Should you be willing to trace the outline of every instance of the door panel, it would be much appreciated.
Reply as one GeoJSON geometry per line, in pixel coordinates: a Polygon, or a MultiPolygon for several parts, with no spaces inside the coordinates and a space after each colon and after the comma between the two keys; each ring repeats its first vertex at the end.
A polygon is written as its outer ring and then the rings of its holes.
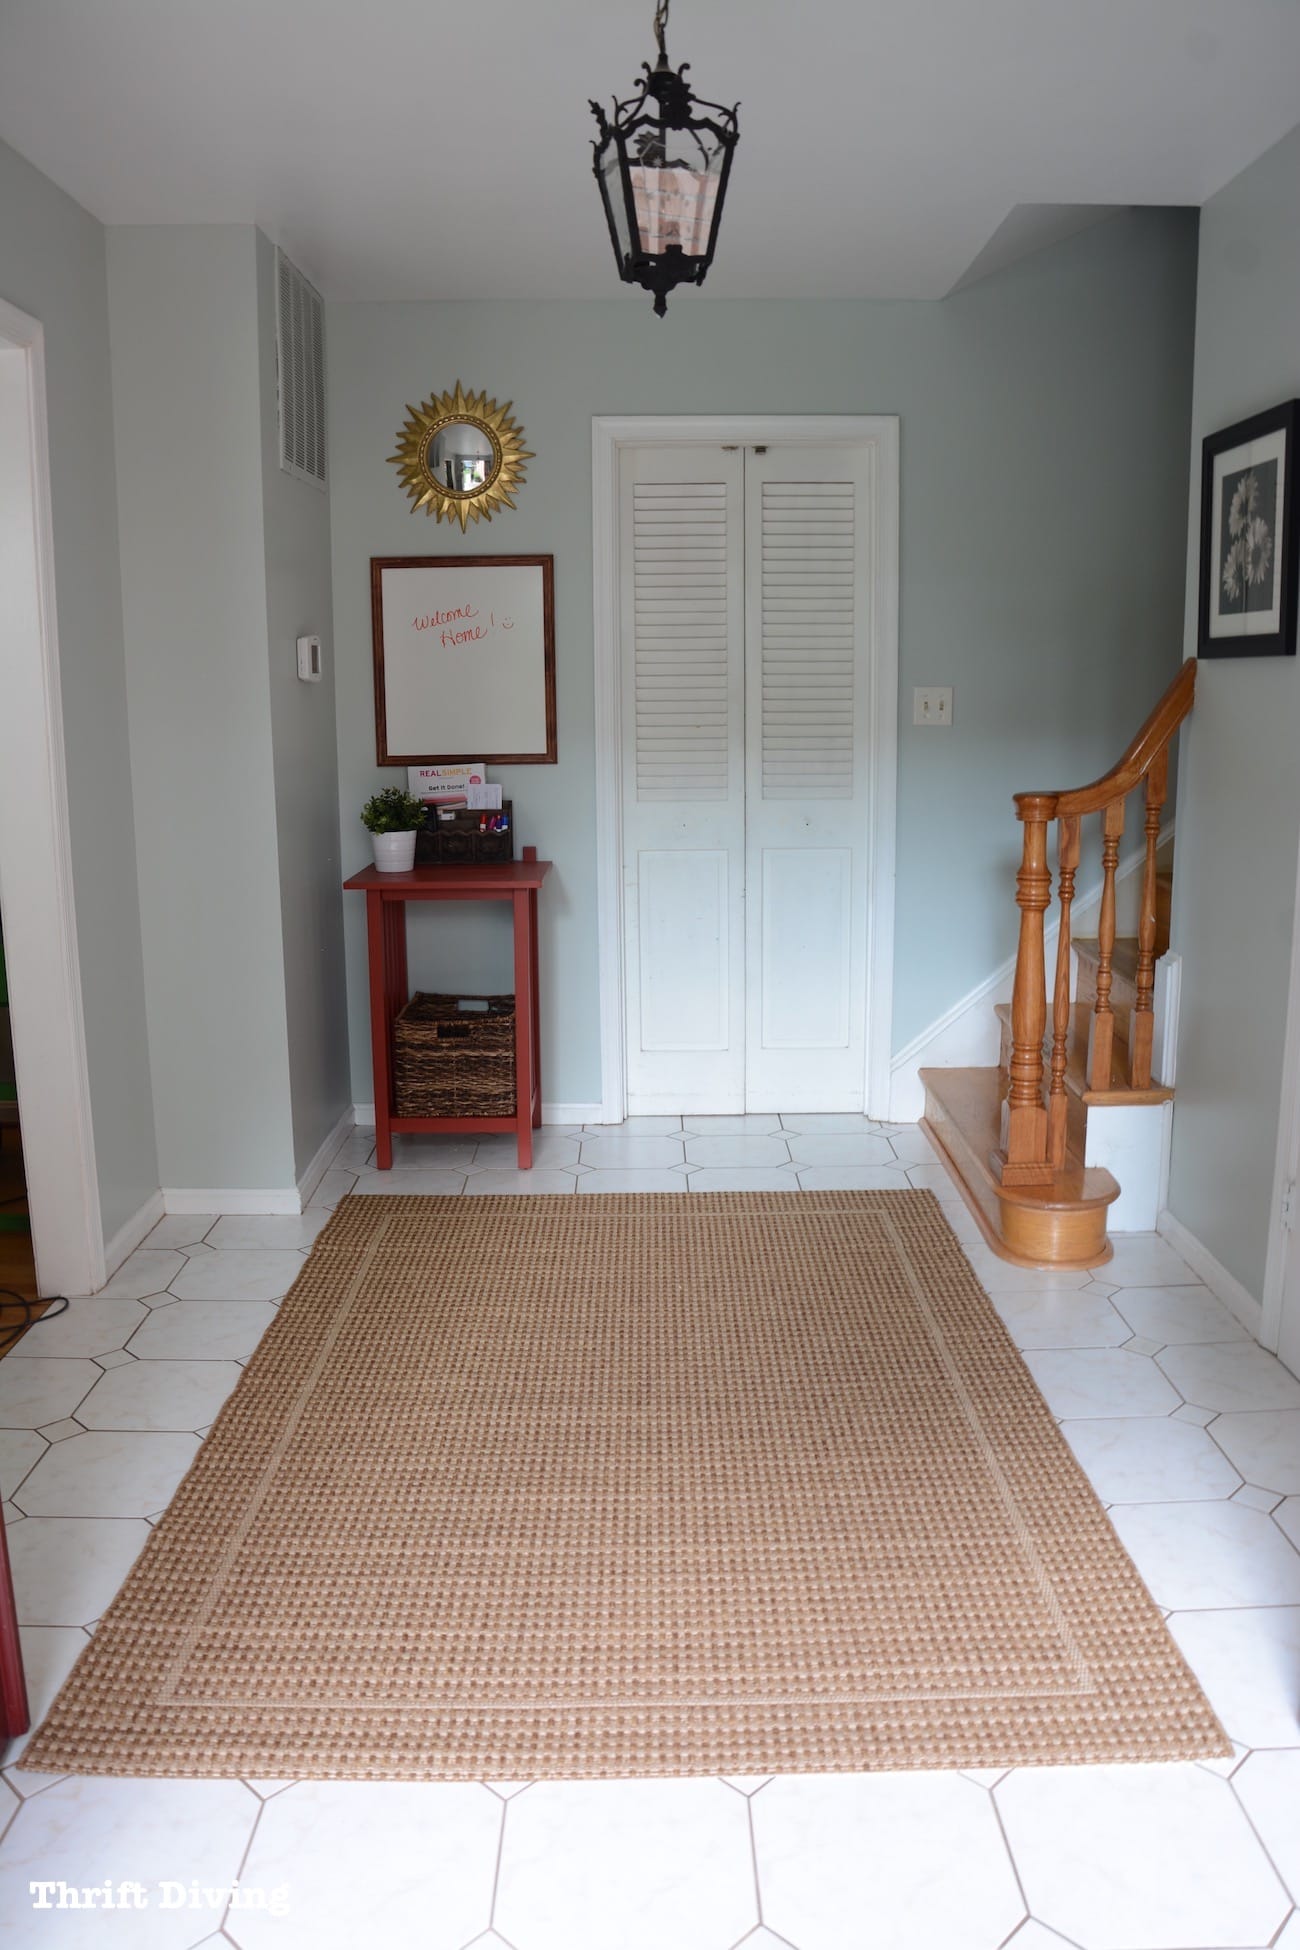
{"type": "MultiPolygon", "coordinates": [[[[851,849],[765,848],[761,864],[761,1042],[764,1053],[849,1050],[853,1012],[848,980],[852,960],[851,945],[853,878],[851,849]]],[[[787,1097],[803,1066],[802,1054],[786,1081],[787,1097]]]]}
{"type": "Polygon", "coordinates": [[[638,854],[640,969],[640,1048],[645,1052],[706,1051],[723,1056],[730,1047],[729,890],[728,858],[725,852],[681,849],[638,854]]]}
{"type": "Polygon", "coordinates": [[[743,915],[744,911],[743,460],[738,451],[634,448],[620,454],[624,758],[624,894],[629,1113],[742,1111],[744,1102],[743,915]]]}
{"type": "Polygon", "coordinates": [[[748,915],[746,1108],[753,1110],[862,1111],[865,1099],[865,1028],[868,782],[866,776],[869,632],[869,572],[861,537],[868,532],[871,486],[867,453],[856,448],[779,446],[746,455],[746,706],[749,725],[746,814],[748,915]]]}

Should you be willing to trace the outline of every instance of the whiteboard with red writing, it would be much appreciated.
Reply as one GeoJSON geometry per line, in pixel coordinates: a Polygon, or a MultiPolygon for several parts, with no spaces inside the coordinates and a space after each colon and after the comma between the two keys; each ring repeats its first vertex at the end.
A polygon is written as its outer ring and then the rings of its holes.
{"type": "Polygon", "coordinates": [[[380,765],[479,759],[494,763],[556,763],[553,597],[553,557],[373,558],[371,565],[376,697],[377,754],[380,765]]]}

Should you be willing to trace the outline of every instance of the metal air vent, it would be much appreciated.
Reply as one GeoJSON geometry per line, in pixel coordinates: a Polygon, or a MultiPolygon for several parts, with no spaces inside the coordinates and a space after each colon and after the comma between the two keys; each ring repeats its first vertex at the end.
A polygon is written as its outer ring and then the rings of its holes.
{"type": "Polygon", "coordinates": [[[283,253],[277,250],[277,365],[280,466],[290,474],[323,487],[326,483],[323,302],[320,295],[283,253]]]}

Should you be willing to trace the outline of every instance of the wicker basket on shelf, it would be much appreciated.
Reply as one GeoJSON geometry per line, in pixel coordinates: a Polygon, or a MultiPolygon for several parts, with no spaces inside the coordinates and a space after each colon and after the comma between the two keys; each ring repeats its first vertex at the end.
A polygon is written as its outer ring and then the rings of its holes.
{"type": "Polygon", "coordinates": [[[417,992],[394,1021],[395,1110],[398,1117],[507,1117],[516,1111],[515,1000],[513,995],[477,997],[417,992]]]}

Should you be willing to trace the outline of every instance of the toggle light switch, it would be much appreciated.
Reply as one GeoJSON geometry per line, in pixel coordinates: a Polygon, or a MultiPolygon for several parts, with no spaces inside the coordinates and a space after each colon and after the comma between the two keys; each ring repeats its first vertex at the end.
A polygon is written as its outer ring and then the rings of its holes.
{"type": "Polygon", "coordinates": [[[914,688],[914,725],[950,727],[952,723],[953,703],[953,691],[951,687],[914,688]]]}

